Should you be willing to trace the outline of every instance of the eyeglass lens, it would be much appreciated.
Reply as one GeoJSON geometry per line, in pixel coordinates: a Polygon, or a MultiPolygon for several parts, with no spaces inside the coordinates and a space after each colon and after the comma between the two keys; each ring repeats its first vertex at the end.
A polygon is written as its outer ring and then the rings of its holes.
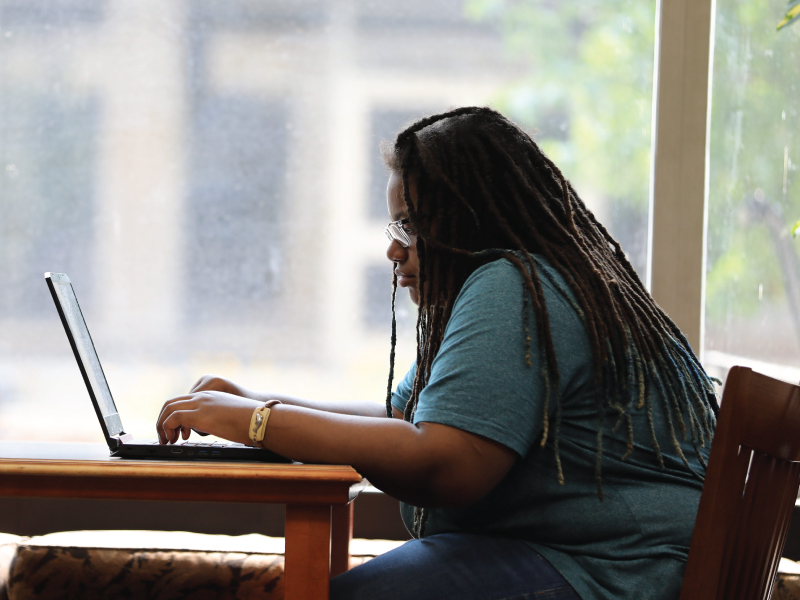
{"type": "Polygon", "coordinates": [[[398,222],[393,222],[383,229],[390,241],[396,241],[405,248],[410,247],[410,240],[407,233],[398,222]]]}

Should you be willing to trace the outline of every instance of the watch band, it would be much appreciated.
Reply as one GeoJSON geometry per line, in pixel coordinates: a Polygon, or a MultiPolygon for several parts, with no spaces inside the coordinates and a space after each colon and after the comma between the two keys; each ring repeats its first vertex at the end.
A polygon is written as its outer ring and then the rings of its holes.
{"type": "Polygon", "coordinates": [[[274,399],[268,401],[262,406],[255,409],[252,415],[250,425],[250,438],[254,445],[264,448],[263,441],[272,406],[282,403],[280,400],[274,399]]]}

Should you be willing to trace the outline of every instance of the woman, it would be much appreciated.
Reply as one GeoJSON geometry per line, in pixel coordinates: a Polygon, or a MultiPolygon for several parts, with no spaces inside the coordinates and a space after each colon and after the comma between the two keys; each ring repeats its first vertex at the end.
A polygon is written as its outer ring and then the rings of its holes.
{"type": "Polygon", "coordinates": [[[157,427],[162,443],[174,442],[193,428],[239,442],[256,443],[297,461],[351,464],[381,490],[401,500],[403,518],[417,539],[332,580],[332,598],[508,598],[657,599],[678,597],[718,407],[712,385],[680,331],[650,297],[618,244],[588,211],[570,184],[527,134],[488,108],[464,108],[423,119],[403,131],[385,154],[391,173],[387,194],[390,217],[388,257],[394,266],[395,286],[405,287],[419,307],[416,363],[392,393],[394,334],[386,414],[371,404],[318,402],[251,392],[219,377],[204,376],[189,394],[165,403],[157,427]],[[281,400],[270,407],[266,428],[258,426],[267,401],[281,400]]]}

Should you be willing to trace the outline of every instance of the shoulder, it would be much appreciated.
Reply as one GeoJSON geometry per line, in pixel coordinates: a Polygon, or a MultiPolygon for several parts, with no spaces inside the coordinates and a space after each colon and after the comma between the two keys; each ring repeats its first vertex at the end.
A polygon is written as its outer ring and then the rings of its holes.
{"type": "MultiPolygon", "coordinates": [[[[523,274],[518,267],[505,257],[477,268],[466,280],[456,300],[456,305],[468,303],[486,304],[507,303],[518,304],[522,302],[522,292],[524,284],[523,274]]],[[[558,271],[543,256],[532,254],[538,278],[541,283],[548,307],[553,304],[572,310],[575,303],[574,294],[558,271]]],[[[530,274],[530,269],[525,258],[520,257],[530,274]]]]}

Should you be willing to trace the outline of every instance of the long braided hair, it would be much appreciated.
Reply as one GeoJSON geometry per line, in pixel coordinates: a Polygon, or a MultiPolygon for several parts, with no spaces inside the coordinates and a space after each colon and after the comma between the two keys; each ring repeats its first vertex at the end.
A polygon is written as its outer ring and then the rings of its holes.
{"type": "MultiPolygon", "coordinates": [[[[689,434],[700,463],[706,466],[699,449],[712,439],[718,407],[714,387],[680,330],[650,296],[620,246],[590,212],[558,168],[525,132],[490,108],[466,107],[421,119],[398,134],[393,147],[384,146],[384,157],[390,169],[402,177],[404,198],[411,223],[417,233],[419,313],[417,323],[417,370],[403,418],[413,422],[420,392],[425,388],[457,295],[471,273],[484,264],[505,257],[523,276],[524,361],[531,367],[529,305],[534,309],[544,393],[542,447],[551,440],[559,483],[564,481],[559,452],[561,409],[558,368],[540,274],[532,254],[542,255],[561,275],[574,293],[573,306],[586,327],[592,352],[598,421],[595,475],[599,500],[603,499],[601,468],[607,411],[617,415],[615,429],[623,424],[628,434],[624,461],[634,449],[632,411],[645,409],[654,455],[663,469],[664,462],[654,426],[653,409],[661,409],[676,453],[689,471],[693,472],[677,438],[677,430],[685,440],[689,434]],[[659,400],[654,400],[651,391],[657,389],[659,400]]],[[[396,277],[392,293],[392,336],[386,410],[390,418],[396,336],[395,307],[396,277]]],[[[413,532],[422,537],[427,511],[417,508],[413,532]]]]}

